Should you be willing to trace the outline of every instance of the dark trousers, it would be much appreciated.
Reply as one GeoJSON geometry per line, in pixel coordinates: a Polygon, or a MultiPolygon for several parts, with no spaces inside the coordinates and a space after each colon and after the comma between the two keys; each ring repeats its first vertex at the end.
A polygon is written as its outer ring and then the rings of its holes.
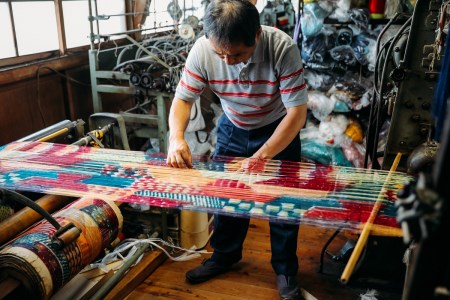
{"type": "MultiPolygon", "coordinates": [[[[281,119],[274,122],[261,128],[253,130],[243,130],[233,125],[224,114],[219,121],[217,131],[217,142],[214,156],[226,156],[249,157],[255,153],[270,137],[281,120],[281,119]]],[[[211,238],[210,244],[214,250],[211,260],[223,265],[230,265],[241,260],[243,244],[249,227],[250,218],[233,217],[217,214],[216,213],[214,223],[214,231],[211,238]]],[[[292,276],[297,275],[298,265],[298,261],[296,253],[299,225],[290,223],[281,223],[276,221],[269,221],[270,229],[271,250],[272,254],[271,263],[274,270],[277,275],[281,274],[292,276]]],[[[300,154],[301,150],[300,137],[291,142],[287,148],[273,158],[280,160],[300,161],[300,154]]]]}

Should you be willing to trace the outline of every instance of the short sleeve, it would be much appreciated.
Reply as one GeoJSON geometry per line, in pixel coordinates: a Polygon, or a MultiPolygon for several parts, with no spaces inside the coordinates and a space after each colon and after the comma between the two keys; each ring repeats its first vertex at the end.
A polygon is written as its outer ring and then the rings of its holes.
{"type": "Polygon", "coordinates": [[[202,53],[205,49],[202,49],[202,41],[200,38],[194,45],[190,51],[187,58],[185,66],[183,70],[181,78],[176,88],[175,97],[187,101],[195,101],[199,97],[207,83],[207,80],[204,75],[206,72],[204,71],[200,62],[202,53]]]}

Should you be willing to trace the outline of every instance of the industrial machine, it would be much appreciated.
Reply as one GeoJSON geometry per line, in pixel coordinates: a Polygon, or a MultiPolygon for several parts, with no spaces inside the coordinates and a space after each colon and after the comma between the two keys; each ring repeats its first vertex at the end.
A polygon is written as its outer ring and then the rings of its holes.
{"type": "MultiPolygon", "coordinates": [[[[117,119],[119,116],[101,115],[105,112],[113,112],[118,114],[123,121],[121,131],[122,137],[127,136],[128,144],[119,147],[125,149],[142,150],[141,146],[151,138],[157,139],[159,143],[159,152],[166,152],[167,146],[167,110],[173,97],[173,93],[179,80],[187,54],[200,31],[199,20],[195,15],[188,15],[187,12],[194,12],[197,8],[185,6],[181,8],[177,1],[171,1],[167,6],[167,13],[173,21],[171,26],[174,30],[146,35],[148,31],[157,29],[156,23],[149,29],[138,28],[134,30],[109,34],[104,34],[98,31],[94,33],[94,23],[107,21],[110,16],[90,14],[89,19],[92,25],[91,38],[91,48],[89,52],[90,69],[94,112],[96,115],[89,121],[91,129],[97,128],[112,119],[117,119]],[[119,36],[124,37],[129,43],[112,48],[100,49],[96,44],[100,45],[104,41],[108,41],[119,36]]],[[[144,16],[149,15],[148,6],[144,16]]],[[[146,6],[150,5],[151,1],[146,1],[146,6]]]]}
{"type": "Polygon", "coordinates": [[[267,1],[266,5],[260,13],[260,21],[261,25],[276,27],[282,30],[292,36],[295,26],[295,11],[293,6],[290,0],[275,0],[273,1],[267,1]]]}
{"type": "Polygon", "coordinates": [[[373,167],[387,169],[391,166],[396,154],[400,152],[403,156],[399,169],[415,173],[423,168],[429,168],[438,147],[435,137],[436,125],[432,114],[433,98],[441,66],[441,58],[444,44],[443,40],[444,20],[448,19],[448,11],[442,1],[417,1],[416,7],[411,17],[400,14],[394,17],[383,29],[378,39],[376,69],[374,82],[375,86],[375,91],[371,106],[371,110],[367,140],[366,165],[370,157],[373,167]],[[394,24],[400,27],[395,35],[384,41],[386,30],[392,29],[394,24]],[[383,127],[387,128],[387,137],[379,137],[383,127]],[[377,160],[382,157],[382,164],[377,160]],[[384,148],[378,145],[385,143],[384,148]]]}

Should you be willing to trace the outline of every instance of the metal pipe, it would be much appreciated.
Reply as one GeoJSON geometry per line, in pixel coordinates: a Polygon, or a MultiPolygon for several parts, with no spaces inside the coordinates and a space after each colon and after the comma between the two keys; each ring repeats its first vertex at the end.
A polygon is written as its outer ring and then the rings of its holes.
{"type": "Polygon", "coordinates": [[[67,130],[75,127],[76,126],[75,122],[73,122],[69,120],[65,120],[45,128],[34,133],[17,140],[18,142],[31,141],[35,141],[40,140],[46,137],[54,134],[62,130],[67,130]]]}
{"type": "Polygon", "coordinates": [[[151,245],[147,243],[139,245],[135,253],[129,259],[125,261],[124,265],[118,270],[114,274],[94,295],[90,300],[98,300],[103,299],[114,286],[121,280],[124,275],[129,269],[139,258],[151,245]]]}

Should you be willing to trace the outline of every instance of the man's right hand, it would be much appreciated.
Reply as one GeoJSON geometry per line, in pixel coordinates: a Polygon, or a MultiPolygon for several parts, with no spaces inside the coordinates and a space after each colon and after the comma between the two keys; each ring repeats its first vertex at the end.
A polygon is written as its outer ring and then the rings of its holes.
{"type": "Polygon", "coordinates": [[[167,166],[177,168],[192,168],[192,155],[189,146],[184,138],[175,138],[170,140],[169,148],[166,162],[167,166]]]}

